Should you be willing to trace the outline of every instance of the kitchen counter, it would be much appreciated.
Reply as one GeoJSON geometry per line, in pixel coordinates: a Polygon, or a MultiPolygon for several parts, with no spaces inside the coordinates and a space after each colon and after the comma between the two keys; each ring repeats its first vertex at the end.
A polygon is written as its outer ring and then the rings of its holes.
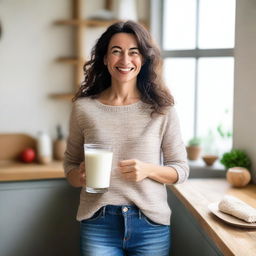
{"type": "Polygon", "coordinates": [[[14,181],[35,180],[50,179],[65,178],[64,173],[61,161],[54,161],[50,163],[45,165],[34,163],[30,163],[28,164],[16,162],[5,161],[1,161],[0,164],[0,182],[5,181],[14,181]]]}
{"type": "MultiPolygon", "coordinates": [[[[213,255],[244,255],[248,256],[252,255],[256,255],[256,229],[246,229],[237,227],[227,224],[211,213],[208,209],[208,204],[221,200],[226,193],[237,197],[256,208],[256,185],[251,184],[243,188],[233,188],[227,183],[225,179],[189,179],[186,183],[170,186],[171,191],[188,211],[196,220],[203,232],[208,236],[218,252],[213,255]]],[[[186,246],[187,241],[185,241],[183,246],[186,246]]]]}

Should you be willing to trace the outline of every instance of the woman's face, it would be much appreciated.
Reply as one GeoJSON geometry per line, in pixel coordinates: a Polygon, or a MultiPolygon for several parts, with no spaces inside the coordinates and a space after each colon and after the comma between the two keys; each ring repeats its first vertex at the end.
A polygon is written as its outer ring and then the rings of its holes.
{"type": "Polygon", "coordinates": [[[123,83],[132,82],[136,82],[138,75],[141,69],[143,58],[138,48],[138,44],[134,35],[127,33],[117,33],[110,40],[107,53],[104,59],[104,64],[107,65],[108,70],[112,78],[112,82],[123,83]]]}

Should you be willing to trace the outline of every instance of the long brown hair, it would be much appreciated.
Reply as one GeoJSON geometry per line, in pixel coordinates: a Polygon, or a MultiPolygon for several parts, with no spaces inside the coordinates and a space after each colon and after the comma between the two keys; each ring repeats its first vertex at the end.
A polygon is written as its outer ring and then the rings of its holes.
{"type": "Polygon", "coordinates": [[[164,114],[166,109],[174,104],[174,100],[168,89],[164,84],[161,71],[162,65],[162,61],[158,47],[154,44],[148,31],[141,25],[132,21],[128,21],[124,22],[118,22],[110,25],[97,41],[91,52],[91,57],[89,61],[85,63],[83,68],[84,72],[84,80],[81,85],[73,100],[74,101],[81,97],[88,97],[97,98],[101,92],[111,86],[111,77],[106,66],[104,64],[104,58],[107,53],[109,43],[113,35],[117,33],[129,33],[135,35],[138,45],[139,50],[143,57],[144,63],[137,78],[137,87],[141,95],[141,100],[146,103],[152,105],[153,112],[161,114],[164,114]]]}

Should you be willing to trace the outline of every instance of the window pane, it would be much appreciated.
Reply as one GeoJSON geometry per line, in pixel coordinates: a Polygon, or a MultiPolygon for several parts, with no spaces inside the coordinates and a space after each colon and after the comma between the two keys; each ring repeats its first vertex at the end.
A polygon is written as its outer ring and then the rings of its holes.
{"type": "Polygon", "coordinates": [[[231,57],[223,57],[221,58],[200,58],[198,65],[198,133],[204,140],[204,150],[208,153],[221,154],[230,149],[232,145],[232,139],[230,135],[232,131],[233,96],[233,73],[234,59],[231,57]]]}
{"type": "Polygon", "coordinates": [[[192,138],[193,134],[194,118],[194,92],[195,70],[195,59],[191,58],[166,58],[164,61],[164,76],[166,84],[174,97],[176,109],[178,113],[180,121],[182,134],[184,142],[187,143],[188,140],[192,138]]]}
{"type": "Polygon", "coordinates": [[[235,17],[235,0],[200,0],[199,13],[199,48],[207,49],[214,48],[233,48],[234,46],[235,17]]]}
{"type": "Polygon", "coordinates": [[[196,0],[164,0],[164,6],[163,15],[164,13],[163,22],[163,46],[164,50],[190,49],[195,48],[195,31],[196,25],[195,27],[196,15],[196,0]]]}

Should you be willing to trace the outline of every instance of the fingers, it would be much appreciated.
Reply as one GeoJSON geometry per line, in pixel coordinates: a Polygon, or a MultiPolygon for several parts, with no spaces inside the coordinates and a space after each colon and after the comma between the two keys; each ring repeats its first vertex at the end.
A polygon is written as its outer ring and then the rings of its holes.
{"type": "Polygon", "coordinates": [[[118,168],[120,172],[125,173],[127,173],[135,171],[135,168],[132,166],[126,166],[124,167],[120,167],[118,168]]]}
{"type": "Polygon", "coordinates": [[[130,173],[124,173],[123,176],[124,179],[130,181],[136,181],[134,182],[138,181],[138,178],[136,174],[132,172],[130,173]]]}
{"type": "Polygon", "coordinates": [[[139,161],[135,159],[131,159],[127,160],[123,160],[118,163],[118,169],[122,172],[124,173],[136,171],[137,170],[139,161]]]}
{"type": "Polygon", "coordinates": [[[139,161],[135,159],[130,159],[128,160],[124,160],[119,162],[118,167],[119,172],[122,174],[123,178],[129,181],[139,181],[140,179],[140,177],[138,167],[138,163],[139,161]]]}
{"type": "Polygon", "coordinates": [[[122,167],[129,166],[133,166],[137,164],[138,160],[134,159],[131,159],[127,160],[123,160],[119,162],[119,166],[122,167]]]}
{"type": "Polygon", "coordinates": [[[142,177],[138,171],[134,169],[130,168],[130,170],[128,171],[121,172],[122,177],[126,180],[131,181],[137,182],[141,180],[142,178],[142,177]]]}
{"type": "Polygon", "coordinates": [[[139,160],[135,159],[130,159],[128,160],[124,160],[119,162],[118,167],[119,172],[120,172],[124,179],[131,181],[136,181],[136,182],[140,181],[144,179],[148,176],[148,168],[147,164],[139,160]]]}
{"type": "Polygon", "coordinates": [[[85,172],[85,162],[84,161],[80,163],[79,168],[80,173],[81,172],[85,172]]]}
{"type": "Polygon", "coordinates": [[[86,178],[85,171],[85,162],[83,162],[85,161],[81,162],[79,166],[79,170],[80,178],[79,178],[81,185],[84,185],[85,183],[86,178]]]}
{"type": "Polygon", "coordinates": [[[137,164],[138,160],[134,159],[130,159],[128,160],[124,160],[119,162],[118,166],[120,167],[118,168],[121,173],[125,173],[136,172],[137,170],[137,164]]]}

